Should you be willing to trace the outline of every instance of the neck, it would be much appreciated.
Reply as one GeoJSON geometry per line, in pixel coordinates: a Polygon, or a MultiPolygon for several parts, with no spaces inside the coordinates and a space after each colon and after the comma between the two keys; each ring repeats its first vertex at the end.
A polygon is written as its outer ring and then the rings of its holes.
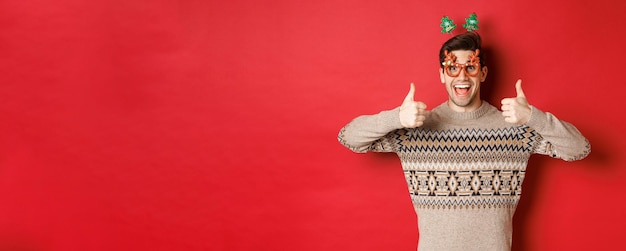
{"type": "Polygon", "coordinates": [[[471,112],[475,111],[481,107],[482,105],[482,101],[479,97],[477,99],[468,104],[464,106],[459,106],[450,100],[448,100],[447,104],[450,109],[456,112],[471,112]]]}
{"type": "Polygon", "coordinates": [[[489,103],[485,102],[480,102],[481,105],[477,108],[470,111],[469,109],[465,111],[460,112],[454,109],[447,103],[442,104],[441,114],[446,117],[450,119],[457,120],[468,120],[477,119],[481,117],[490,111],[493,107],[489,103]]]}

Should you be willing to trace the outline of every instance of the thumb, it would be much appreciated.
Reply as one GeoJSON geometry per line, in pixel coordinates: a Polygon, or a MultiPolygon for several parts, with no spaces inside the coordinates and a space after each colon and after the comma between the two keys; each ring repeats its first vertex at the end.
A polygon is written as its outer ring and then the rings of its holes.
{"type": "Polygon", "coordinates": [[[415,88],[414,83],[411,83],[410,85],[410,89],[407,95],[404,100],[405,102],[410,101],[414,101],[415,88]]]}
{"type": "Polygon", "coordinates": [[[522,80],[520,79],[518,79],[516,83],[516,89],[517,97],[521,97],[525,98],[525,95],[522,89],[521,83],[522,85],[522,80]]]}

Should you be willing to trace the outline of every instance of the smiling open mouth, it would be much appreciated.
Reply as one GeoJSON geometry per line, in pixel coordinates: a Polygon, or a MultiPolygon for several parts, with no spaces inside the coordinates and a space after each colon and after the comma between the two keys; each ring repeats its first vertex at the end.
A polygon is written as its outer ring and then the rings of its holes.
{"type": "Polygon", "coordinates": [[[455,85],[454,88],[455,94],[458,96],[462,96],[460,97],[466,96],[469,94],[470,86],[469,84],[458,84],[460,85],[455,85]]]}

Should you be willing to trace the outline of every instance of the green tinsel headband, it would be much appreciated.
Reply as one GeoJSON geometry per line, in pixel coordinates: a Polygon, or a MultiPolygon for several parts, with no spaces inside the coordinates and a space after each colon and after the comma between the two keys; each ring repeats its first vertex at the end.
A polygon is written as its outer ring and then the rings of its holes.
{"type": "MultiPolygon", "coordinates": [[[[463,27],[469,32],[474,31],[479,29],[477,16],[475,13],[471,13],[469,17],[465,19],[465,24],[463,24],[463,27]]],[[[448,17],[449,16],[444,16],[441,20],[440,28],[441,27],[442,28],[441,33],[452,33],[453,30],[457,27],[453,20],[448,17]]]]}

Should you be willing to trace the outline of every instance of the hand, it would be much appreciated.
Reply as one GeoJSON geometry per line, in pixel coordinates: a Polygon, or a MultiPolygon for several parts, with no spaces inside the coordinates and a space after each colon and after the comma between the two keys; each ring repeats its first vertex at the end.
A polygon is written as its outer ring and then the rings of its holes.
{"type": "Polygon", "coordinates": [[[521,84],[522,83],[521,79],[516,82],[516,92],[517,96],[513,98],[506,98],[502,99],[501,103],[502,105],[501,110],[506,122],[521,125],[526,123],[529,121],[531,112],[531,107],[528,102],[522,89],[521,84]]]}
{"type": "Polygon", "coordinates": [[[422,126],[429,113],[429,111],[424,110],[428,107],[422,102],[417,102],[414,100],[415,88],[414,84],[411,82],[409,92],[401,105],[399,114],[400,120],[401,125],[406,128],[414,128],[422,126]]]}

